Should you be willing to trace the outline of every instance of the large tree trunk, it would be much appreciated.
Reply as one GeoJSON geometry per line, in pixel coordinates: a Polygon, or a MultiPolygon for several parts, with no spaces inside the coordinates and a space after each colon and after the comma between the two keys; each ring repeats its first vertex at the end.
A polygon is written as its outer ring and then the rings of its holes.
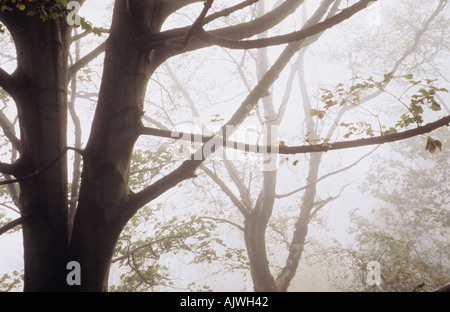
{"type": "Polygon", "coordinates": [[[83,154],[84,162],[78,206],[74,222],[70,250],[70,259],[80,262],[81,268],[81,285],[78,290],[87,291],[106,291],[111,258],[120,233],[130,217],[126,204],[129,193],[128,184],[130,163],[135,142],[139,136],[143,106],[147,84],[153,71],[159,64],[153,57],[156,52],[145,51],[135,46],[132,38],[138,35],[158,31],[162,22],[160,13],[153,11],[161,9],[152,5],[153,1],[131,1],[127,7],[126,1],[118,1],[115,6],[112,26],[105,53],[104,69],[97,107],[93,122],[89,140],[83,154]]]}
{"type": "Polygon", "coordinates": [[[62,290],[65,285],[65,270],[68,235],[67,230],[67,172],[65,155],[67,118],[68,37],[69,33],[67,23],[63,20],[41,23],[38,19],[19,15],[5,21],[15,41],[18,58],[18,67],[13,76],[15,87],[11,93],[17,105],[20,126],[21,144],[21,155],[18,176],[22,177],[34,173],[38,173],[20,182],[20,207],[23,220],[24,258],[25,279],[24,284],[25,291],[43,291],[62,290]]]}

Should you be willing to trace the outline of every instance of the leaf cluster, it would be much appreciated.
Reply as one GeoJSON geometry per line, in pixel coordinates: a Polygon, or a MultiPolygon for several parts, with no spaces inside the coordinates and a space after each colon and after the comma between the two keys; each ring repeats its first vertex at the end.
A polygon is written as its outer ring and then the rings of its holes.
{"type": "MultiPolygon", "coordinates": [[[[367,136],[372,137],[377,133],[380,135],[387,135],[395,133],[413,124],[420,126],[425,121],[423,117],[426,111],[437,112],[441,110],[441,106],[436,99],[436,95],[440,92],[448,92],[447,88],[440,88],[435,85],[436,79],[430,79],[416,80],[412,74],[395,77],[392,73],[388,73],[380,80],[376,80],[372,77],[364,79],[358,76],[351,79],[349,87],[340,82],[334,89],[320,88],[322,93],[320,97],[322,104],[321,108],[309,110],[309,115],[320,119],[324,119],[326,115],[332,112],[336,113],[345,106],[360,107],[367,97],[365,97],[376,92],[385,93],[391,96],[406,109],[406,112],[402,113],[398,121],[393,125],[385,125],[380,122],[377,114],[372,114],[377,120],[379,126],[378,130],[373,129],[372,124],[364,121],[352,122],[341,122],[340,127],[347,129],[343,137],[347,139],[353,136],[367,136]],[[394,78],[406,82],[408,86],[401,96],[396,96],[385,88],[394,78]],[[408,96],[408,105],[402,97],[414,90],[414,92],[408,96]]],[[[433,153],[438,148],[443,148],[439,141],[429,138],[426,149],[433,153]]],[[[329,139],[320,138],[315,141],[324,144],[328,143],[329,139]]]]}

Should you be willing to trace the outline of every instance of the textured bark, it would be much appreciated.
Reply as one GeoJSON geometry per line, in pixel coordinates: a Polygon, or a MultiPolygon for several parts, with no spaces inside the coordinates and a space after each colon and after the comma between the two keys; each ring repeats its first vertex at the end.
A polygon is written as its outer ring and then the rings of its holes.
{"type": "Polygon", "coordinates": [[[67,174],[65,157],[61,156],[66,146],[67,110],[67,65],[69,30],[64,19],[41,24],[36,18],[12,15],[4,20],[14,39],[17,51],[18,67],[12,76],[14,88],[9,91],[17,105],[21,136],[21,155],[17,175],[22,176],[27,175],[51,164],[56,159],[60,159],[42,173],[20,182],[20,206],[23,222],[25,280],[24,287],[25,291],[38,291],[61,290],[65,285],[65,269],[67,245],[67,174]]]}
{"type": "Polygon", "coordinates": [[[146,87],[151,74],[151,69],[157,67],[149,56],[150,52],[135,46],[132,40],[133,36],[145,33],[159,31],[163,20],[155,1],[131,1],[128,7],[124,1],[116,3],[110,36],[106,46],[103,77],[90,137],[83,155],[84,164],[78,206],[74,221],[70,250],[70,259],[80,262],[82,279],[79,291],[106,291],[111,258],[120,233],[130,216],[124,214],[128,190],[129,166],[135,142],[138,137],[146,87]]]}

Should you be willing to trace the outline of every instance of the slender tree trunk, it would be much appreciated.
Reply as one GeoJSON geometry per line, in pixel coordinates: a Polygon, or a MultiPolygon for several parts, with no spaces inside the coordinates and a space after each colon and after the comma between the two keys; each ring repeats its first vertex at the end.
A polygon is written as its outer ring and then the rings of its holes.
{"type": "Polygon", "coordinates": [[[321,153],[311,153],[311,159],[309,163],[309,170],[306,184],[313,184],[306,189],[302,199],[300,214],[296,223],[293,237],[290,245],[289,252],[284,268],[278,276],[276,280],[280,291],[286,291],[295,275],[303,252],[308,231],[308,227],[312,210],[314,207],[314,201],[317,190],[314,182],[317,181],[319,168],[322,155],[321,153]]]}
{"type": "Polygon", "coordinates": [[[266,251],[266,233],[267,225],[272,213],[275,195],[274,193],[276,182],[276,171],[264,172],[264,185],[260,196],[255,204],[255,206],[250,215],[246,217],[244,225],[244,235],[245,243],[250,264],[250,268],[255,292],[267,292],[278,291],[275,281],[269,267],[269,263],[266,251]]]}

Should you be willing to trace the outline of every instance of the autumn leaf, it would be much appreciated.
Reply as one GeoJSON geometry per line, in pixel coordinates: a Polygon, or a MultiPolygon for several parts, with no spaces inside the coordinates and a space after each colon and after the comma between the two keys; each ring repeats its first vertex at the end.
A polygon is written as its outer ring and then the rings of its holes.
{"type": "Polygon", "coordinates": [[[425,149],[426,150],[430,152],[432,155],[436,150],[436,148],[439,148],[439,150],[442,150],[442,143],[438,140],[434,140],[433,138],[429,137],[428,136],[427,143],[425,149]]]}

